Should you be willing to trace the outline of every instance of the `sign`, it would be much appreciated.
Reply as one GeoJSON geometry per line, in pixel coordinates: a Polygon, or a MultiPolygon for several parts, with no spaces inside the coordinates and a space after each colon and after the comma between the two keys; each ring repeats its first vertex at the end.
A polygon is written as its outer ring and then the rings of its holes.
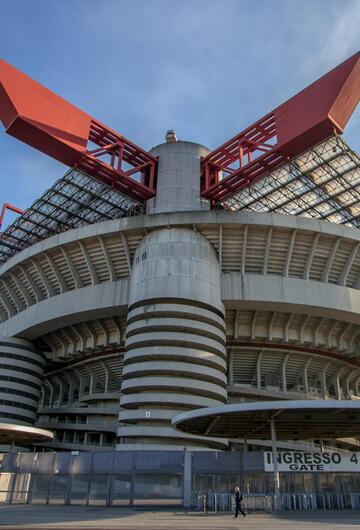
{"type": "MultiPolygon", "coordinates": [[[[287,451],[277,452],[278,468],[278,472],[360,472],[360,452],[349,453],[329,452],[309,452],[287,451]]],[[[274,472],[273,465],[272,452],[264,452],[264,468],[265,472],[274,472]]]]}

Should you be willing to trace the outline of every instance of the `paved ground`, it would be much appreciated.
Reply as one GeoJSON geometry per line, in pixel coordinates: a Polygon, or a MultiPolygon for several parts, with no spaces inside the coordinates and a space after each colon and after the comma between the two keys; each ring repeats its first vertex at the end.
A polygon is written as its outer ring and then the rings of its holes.
{"type": "Polygon", "coordinates": [[[349,530],[360,528],[360,511],[296,512],[286,512],[279,515],[249,513],[248,517],[234,520],[231,514],[208,514],[189,512],[182,510],[163,510],[133,509],[122,507],[104,508],[100,507],[17,505],[15,506],[0,506],[0,526],[1,530],[9,529],[14,530],[54,529],[68,530],[73,529],[100,530],[132,530],[136,529],[155,530],[230,530],[234,529],[269,530],[349,530]]]}

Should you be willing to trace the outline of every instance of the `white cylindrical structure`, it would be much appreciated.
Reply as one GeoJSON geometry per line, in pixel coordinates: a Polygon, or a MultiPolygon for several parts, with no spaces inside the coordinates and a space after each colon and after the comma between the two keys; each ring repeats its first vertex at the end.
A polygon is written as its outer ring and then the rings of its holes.
{"type": "MultiPolygon", "coordinates": [[[[226,363],[224,309],[220,296],[220,276],[219,265],[215,251],[207,239],[197,232],[182,228],[155,230],[143,239],[135,254],[130,287],[130,294],[123,376],[120,419],[122,425],[117,433],[126,443],[169,444],[181,445],[187,436],[178,435],[170,426],[170,420],[179,411],[225,403],[227,398],[226,384],[226,363]]],[[[202,445],[202,440],[192,437],[194,446],[202,445]]]]}
{"type": "Polygon", "coordinates": [[[41,388],[41,380],[45,364],[45,359],[43,355],[35,350],[33,344],[29,341],[23,339],[3,337],[0,341],[0,420],[7,423],[24,424],[34,424],[37,417],[37,411],[41,388]]]}
{"type": "Polygon", "coordinates": [[[158,157],[157,188],[155,197],[147,202],[147,213],[152,214],[156,213],[210,210],[210,204],[208,200],[202,198],[200,194],[200,170],[201,159],[210,153],[209,149],[199,144],[185,141],[174,141],[176,142],[162,144],[152,149],[151,153],[158,157]]]}

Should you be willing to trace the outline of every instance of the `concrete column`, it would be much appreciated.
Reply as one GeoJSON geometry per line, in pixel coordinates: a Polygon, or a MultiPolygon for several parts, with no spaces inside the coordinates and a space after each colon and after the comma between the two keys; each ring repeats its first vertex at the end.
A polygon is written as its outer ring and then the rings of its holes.
{"type": "Polygon", "coordinates": [[[328,367],[330,366],[331,362],[328,362],[322,369],[320,376],[321,385],[321,389],[322,393],[324,399],[326,399],[328,395],[327,381],[326,372],[328,367]]]}
{"type": "Polygon", "coordinates": [[[49,379],[50,389],[49,405],[50,409],[53,405],[53,403],[54,389],[52,384],[49,379]]]}
{"type": "Polygon", "coordinates": [[[279,501],[280,487],[278,467],[277,454],[277,442],[276,437],[275,420],[273,417],[271,420],[271,434],[272,448],[273,468],[274,490],[276,501],[276,508],[279,509],[279,501]]]}
{"type": "Polygon", "coordinates": [[[286,367],[289,356],[289,354],[287,354],[284,359],[282,365],[281,369],[282,373],[282,390],[285,394],[287,391],[287,380],[286,367]]]}
{"type": "Polygon", "coordinates": [[[261,350],[258,354],[256,365],[256,370],[257,388],[260,389],[261,389],[261,361],[263,354],[263,353],[261,350]]]}

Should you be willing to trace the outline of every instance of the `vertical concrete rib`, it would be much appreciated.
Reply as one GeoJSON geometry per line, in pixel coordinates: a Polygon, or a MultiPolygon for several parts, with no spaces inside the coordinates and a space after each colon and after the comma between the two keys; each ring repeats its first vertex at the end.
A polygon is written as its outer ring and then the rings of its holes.
{"type": "Polygon", "coordinates": [[[66,248],[62,246],[59,247],[63,255],[65,260],[73,279],[75,284],[75,288],[78,289],[83,287],[83,283],[80,276],[78,271],[73,262],[66,248]]]}

